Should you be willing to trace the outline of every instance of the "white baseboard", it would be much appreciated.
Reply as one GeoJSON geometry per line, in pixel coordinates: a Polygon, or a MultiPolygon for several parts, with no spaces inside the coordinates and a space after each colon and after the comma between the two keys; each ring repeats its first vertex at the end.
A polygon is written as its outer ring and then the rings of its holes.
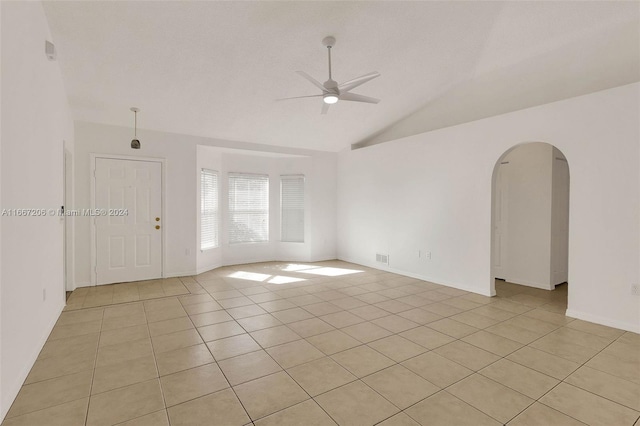
{"type": "Polygon", "coordinates": [[[222,264],[215,264],[213,265],[205,266],[197,269],[195,275],[197,275],[222,267],[222,264]]]}
{"type": "Polygon", "coordinates": [[[199,273],[197,270],[188,270],[190,271],[180,272],[169,272],[165,273],[163,278],[167,278],[184,277],[196,275],[199,273]]]}
{"type": "Polygon", "coordinates": [[[313,257],[307,262],[320,262],[327,261],[338,260],[338,258],[334,255],[327,255],[325,256],[321,256],[313,257]]]}
{"type": "Polygon", "coordinates": [[[511,277],[512,278],[503,278],[505,281],[511,283],[525,286],[535,288],[546,290],[553,290],[555,289],[555,285],[544,284],[532,282],[529,281],[511,277]]]}
{"type": "Polygon", "coordinates": [[[25,356],[24,358],[26,362],[21,370],[16,381],[9,386],[7,391],[2,398],[2,412],[0,412],[0,421],[1,423],[4,419],[20,390],[29,373],[33,367],[41,351],[63,310],[64,306],[61,302],[55,315],[49,322],[45,328],[44,333],[40,336],[39,343],[36,347],[35,351],[25,356]]]}
{"type": "Polygon", "coordinates": [[[309,259],[310,258],[302,258],[296,259],[286,258],[288,259],[275,258],[267,260],[251,260],[238,264],[232,263],[228,264],[222,263],[214,265],[206,266],[198,269],[195,274],[191,275],[197,275],[226,266],[240,265],[245,264],[257,263],[266,262],[306,262],[310,263],[333,260],[337,258],[334,256],[327,257],[321,257],[309,259]]]}
{"type": "Polygon", "coordinates": [[[399,270],[383,264],[374,262],[366,262],[358,261],[342,257],[338,257],[339,260],[364,266],[397,274],[426,281],[432,282],[436,284],[458,289],[489,297],[491,297],[490,288],[485,290],[450,282],[443,282],[442,280],[420,274],[399,270]]]}
{"type": "MultiPolygon", "coordinates": [[[[161,278],[168,278],[181,277],[197,275],[200,272],[193,270],[189,270],[191,271],[179,272],[173,272],[165,273],[163,277],[161,278]]],[[[76,287],[74,288],[87,287],[91,287],[94,285],[90,282],[79,282],[81,283],[76,283],[76,287]]]]}
{"type": "Polygon", "coordinates": [[[569,317],[578,319],[602,325],[619,329],[636,333],[640,333],[640,322],[633,323],[629,323],[609,318],[591,314],[576,310],[572,309],[567,309],[565,315],[569,317]]]}

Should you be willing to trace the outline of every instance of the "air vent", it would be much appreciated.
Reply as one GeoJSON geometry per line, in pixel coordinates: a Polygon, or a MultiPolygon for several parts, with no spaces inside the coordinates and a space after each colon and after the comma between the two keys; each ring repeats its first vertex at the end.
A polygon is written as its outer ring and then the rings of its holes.
{"type": "Polygon", "coordinates": [[[389,263],[389,256],[386,254],[381,254],[377,253],[376,256],[376,262],[381,263],[388,265],[389,263]]]}

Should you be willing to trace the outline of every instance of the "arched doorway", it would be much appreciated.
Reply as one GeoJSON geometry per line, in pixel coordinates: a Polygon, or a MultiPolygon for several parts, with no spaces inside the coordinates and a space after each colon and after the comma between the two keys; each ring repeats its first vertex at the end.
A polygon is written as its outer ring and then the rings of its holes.
{"type": "Polygon", "coordinates": [[[569,167],[566,157],[555,146],[542,142],[531,142],[514,146],[503,154],[495,164],[492,179],[491,281],[491,293],[533,303],[549,300],[557,303],[549,309],[564,313],[566,306],[566,293],[568,278],[569,186],[569,167]],[[560,289],[551,297],[549,290],[560,289]]]}

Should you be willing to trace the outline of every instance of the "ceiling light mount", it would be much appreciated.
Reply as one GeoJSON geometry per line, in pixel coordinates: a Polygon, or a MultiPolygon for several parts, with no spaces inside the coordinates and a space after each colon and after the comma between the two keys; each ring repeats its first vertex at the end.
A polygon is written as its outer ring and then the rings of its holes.
{"type": "Polygon", "coordinates": [[[131,144],[131,148],[134,149],[140,149],[141,145],[139,140],[137,138],[137,114],[140,110],[139,108],[135,107],[131,107],[130,110],[135,113],[134,114],[134,139],[132,139],[131,144]]]}
{"type": "Polygon", "coordinates": [[[331,48],[335,45],[336,41],[335,37],[331,36],[327,36],[322,40],[322,44],[326,47],[330,49],[331,48]]]}

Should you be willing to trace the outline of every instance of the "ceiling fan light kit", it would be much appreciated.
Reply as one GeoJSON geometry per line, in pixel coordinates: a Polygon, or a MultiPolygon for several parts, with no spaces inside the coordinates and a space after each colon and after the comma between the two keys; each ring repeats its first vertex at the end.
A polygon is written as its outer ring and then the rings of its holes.
{"type": "Polygon", "coordinates": [[[377,72],[372,72],[340,84],[332,79],[331,49],[335,45],[336,39],[331,36],[327,36],[322,40],[322,44],[327,47],[328,53],[328,61],[329,79],[323,83],[321,83],[302,70],[296,72],[321,90],[323,94],[315,95],[311,95],[280,99],[282,100],[315,97],[322,97],[323,102],[321,113],[326,114],[330,105],[337,103],[339,101],[350,101],[376,104],[381,100],[349,92],[355,88],[381,75],[377,72]]]}
{"type": "Polygon", "coordinates": [[[338,96],[332,93],[328,93],[324,95],[323,98],[324,103],[329,104],[334,104],[338,102],[339,98],[338,96]]]}

